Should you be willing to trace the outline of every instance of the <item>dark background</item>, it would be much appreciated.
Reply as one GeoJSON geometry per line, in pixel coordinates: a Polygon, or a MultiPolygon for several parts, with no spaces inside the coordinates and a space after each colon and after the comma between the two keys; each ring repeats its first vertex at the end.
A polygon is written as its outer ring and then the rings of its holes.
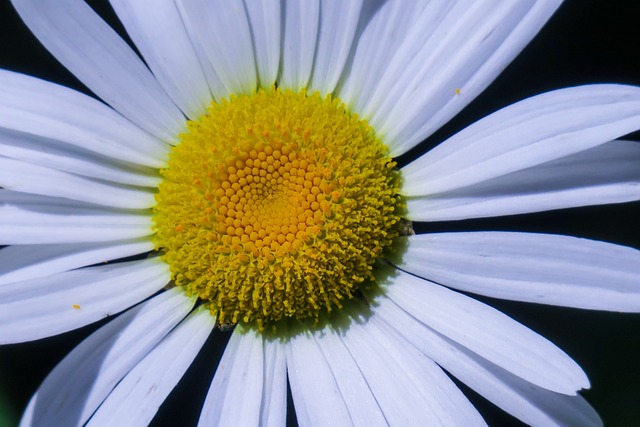
{"type": "MultiPolygon", "coordinates": [[[[457,117],[411,154],[417,155],[463,127],[497,109],[526,97],[553,89],[581,84],[613,82],[640,85],[640,1],[568,0],[540,34],[486,91],[457,117]]],[[[592,388],[583,395],[598,411],[607,426],[640,426],[640,315],[593,312],[484,299],[489,303],[539,332],[560,346],[582,366],[591,380],[592,388]]],[[[457,223],[417,224],[416,228],[422,232],[438,230],[514,230],[568,234],[602,240],[640,248],[640,202],[629,204],[571,209],[532,215],[521,215],[488,220],[476,220],[457,223]]],[[[49,371],[76,345],[100,325],[92,325],[76,331],[31,343],[0,347],[0,426],[15,424],[29,398],[49,371]]],[[[84,87],[46,52],[22,24],[7,0],[0,0],[0,67],[26,73],[69,86],[88,93],[84,87]]],[[[160,412],[154,425],[194,425],[227,336],[216,331],[160,412]]],[[[515,420],[465,389],[491,425],[518,425],[515,420]]],[[[105,1],[89,1],[118,31],[122,30],[105,1]]],[[[636,132],[628,137],[640,141],[640,133],[636,132]]]]}

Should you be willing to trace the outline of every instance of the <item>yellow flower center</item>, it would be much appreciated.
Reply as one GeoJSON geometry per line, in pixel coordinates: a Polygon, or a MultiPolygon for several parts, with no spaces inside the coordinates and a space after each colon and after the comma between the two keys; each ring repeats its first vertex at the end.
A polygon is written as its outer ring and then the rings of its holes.
{"type": "Polygon", "coordinates": [[[243,323],[256,325],[260,328],[286,318],[307,319],[341,308],[344,302],[358,294],[359,288],[373,282],[372,266],[399,233],[399,176],[394,163],[367,123],[347,111],[338,99],[288,91],[262,89],[252,95],[242,95],[210,105],[207,115],[188,123],[188,132],[180,136],[182,142],[172,149],[167,169],[160,171],[164,179],[159,187],[154,210],[155,244],[170,267],[175,283],[208,303],[220,323],[243,323]]]}

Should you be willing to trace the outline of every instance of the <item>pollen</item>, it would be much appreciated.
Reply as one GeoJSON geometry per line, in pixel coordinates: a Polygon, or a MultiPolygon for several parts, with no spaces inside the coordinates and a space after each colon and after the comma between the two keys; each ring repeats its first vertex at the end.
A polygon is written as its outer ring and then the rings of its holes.
{"type": "Polygon", "coordinates": [[[347,110],[338,98],[272,88],[212,103],[206,115],[188,123],[188,128],[170,154],[167,168],[161,171],[163,181],[159,186],[153,215],[156,247],[170,267],[174,283],[204,301],[222,324],[244,323],[262,328],[288,318],[313,319],[343,307],[344,302],[359,295],[359,289],[374,282],[373,270],[375,262],[398,234],[400,227],[399,173],[386,149],[366,122],[347,110]]]}

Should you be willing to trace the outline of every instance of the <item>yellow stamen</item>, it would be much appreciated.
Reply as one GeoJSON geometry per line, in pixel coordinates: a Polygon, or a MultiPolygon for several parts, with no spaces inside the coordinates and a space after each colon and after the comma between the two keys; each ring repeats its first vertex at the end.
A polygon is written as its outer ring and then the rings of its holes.
{"type": "Polygon", "coordinates": [[[272,89],[212,103],[206,116],[188,123],[188,132],[181,136],[181,143],[172,149],[168,167],[161,172],[165,180],[160,184],[154,211],[155,243],[170,267],[175,283],[208,303],[221,324],[242,322],[262,327],[285,318],[317,318],[322,314],[342,307],[344,301],[353,297],[360,286],[373,281],[372,269],[375,261],[399,233],[398,175],[384,145],[378,141],[368,123],[346,111],[339,99],[272,89]]]}

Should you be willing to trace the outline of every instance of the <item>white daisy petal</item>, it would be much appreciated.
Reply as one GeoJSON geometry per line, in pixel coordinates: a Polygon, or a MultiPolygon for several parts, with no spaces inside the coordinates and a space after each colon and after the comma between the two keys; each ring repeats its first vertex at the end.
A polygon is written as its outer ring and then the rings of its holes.
{"type": "Polygon", "coordinates": [[[122,211],[65,199],[35,195],[4,190],[0,190],[0,244],[8,245],[17,244],[23,245],[30,244],[101,242],[138,238],[152,234],[152,219],[150,215],[134,214],[128,211],[122,211]]]}
{"type": "Polygon", "coordinates": [[[283,3],[284,11],[284,17],[283,28],[284,36],[281,61],[280,78],[278,79],[279,87],[296,91],[307,87],[310,79],[317,42],[320,10],[320,4],[318,0],[289,0],[283,3]]]}
{"type": "Polygon", "coordinates": [[[486,117],[463,130],[402,169],[404,182],[401,192],[407,196],[430,195],[458,189],[580,152],[603,144],[640,128],[640,88],[620,85],[591,85],[564,89],[546,93],[516,103],[486,117]]]}
{"type": "Polygon", "coordinates": [[[186,297],[180,289],[175,288],[157,296],[142,304],[129,310],[96,331],[81,343],[59,363],[47,377],[31,400],[21,422],[21,426],[56,425],[60,426],[83,425],[123,377],[145,356],[154,349],[157,343],[187,315],[193,306],[195,300],[186,297]]]}
{"type": "Polygon", "coordinates": [[[196,46],[201,47],[216,74],[220,79],[225,89],[224,93],[213,93],[217,98],[226,97],[232,94],[249,94],[254,92],[257,86],[256,62],[254,56],[248,20],[243,4],[239,2],[196,0],[182,0],[178,5],[185,22],[190,28],[192,35],[197,41],[196,46]]]}
{"type": "Polygon", "coordinates": [[[91,179],[9,158],[0,157],[0,186],[8,190],[55,197],[59,197],[117,208],[132,209],[145,209],[153,207],[156,203],[152,192],[146,189],[122,186],[115,184],[107,184],[91,179]]]}
{"type": "Polygon", "coordinates": [[[248,426],[258,425],[261,414],[262,399],[264,383],[264,359],[263,338],[253,331],[240,331],[236,329],[230,339],[209,389],[198,424],[200,426],[227,426],[231,425],[248,426]]]}
{"type": "Polygon", "coordinates": [[[24,75],[0,69],[0,91],[3,95],[0,99],[0,128],[18,131],[27,134],[58,141],[115,159],[128,164],[138,164],[156,168],[165,166],[168,152],[167,144],[155,138],[139,128],[107,106],[94,99],[65,87],[24,75]]]}
{"type": "Polygon", "coordinates": [[[485,426],[485,422],[474,407],[445,373],[430,359],[421,354],[410,344],[396,334],[374,314],[362,322],[356,320],[349,324],[342,338],[350,351],[382,410],[389,425],[413,425],[419,419],[420,425],[439,426],[485,426]]]}
{"type": "Polygon", "coordinates": [[[281,40],[282,31],[281,26],[281,10],[282,6],[280,0],[258,1],[249,1],[244,3],[249,20],[252,38],[255,50],[256,62],[260,86],[264,88],[270,88],[276,81],[279,68],[281,40]]]}
{"type": "Polygon", "coordinates": [[[264,339],[264,378],[262,394],[262,402],[259,426],[277,427],[282,426],[286,424],[287,403],[287,385],[286,358],[283,346],[278,340],[264,339]]]}
{"type": "Polygon", "coordinates": [[[73,146],[62,142],[0,127],[0,156],[3,156],[62,171],[74,173],[80,175],[124,184],[151,187],[156,187],[161,180],[156,170],[123,163],[73,146]]]}
{"type": "Polygon", "coordinates": [[[88,422],[86,426],[107,426],[128,425],[139,426],[148,425],[162,403],[181,378],[198,353],[214,327],[215,319],[205,306],[201,306],[191,314],[177,326],[130,371],[116,386],[88,422]]]}
{"type": "Polygon", "coordinates": [[[158,259],[150,259],[64,272],[30,280],[5,284],[0,287],[0,342],[3,344],[30,341],[72,330],[117,313],[139,302],[160,289],[171,279],[167,265],[158,259]]]}
{"type": "Polygon", "coordinates": [[[301,427],[324,425],[352,425],[354,421],[352,420],[331,369],[314,339],[309,331],[304,331],[291,338],[287,346],[287,369],[297,420],[301,427]]]}
{"type": "Polygon", "coordinates": [[[50,275],[78,268],[144,253],[154,250],[154,244],[148,239],[137,239],[133,240],[99,243],[32,245],[15,245],[6,247],[0,250],[0,285],[7,283],[27,280],[50,275]]]}
{"type": "Polygon", "coordinates": [[[458,233],[441,233],[413,236],[403,239],[402,245],[406,245],[406,251],[394,261],[404,270],[447,286],[492,297],[514,300],[591,309],[636,312],[640,311],[640,251],[608,243],[558,235],[506,232],[462,232],[458,233]]]}
{"type": "Polygon", "coordinates": [[[565,394],[575,395],[577,390],[589,387],[589,382],[583,371],[568,355],[544,338],[499,311],[471,298],[401,271],[381,266],[379,274],[386,277],[380,276],[381,283],[390,283],[385,288],[386,295],[417,319],[442,334],[468,348],[491,362],[532,383],[549,390],[565,394]]]}
{"type": "MultiPolygon", "coordinates": [[[[439,4],[432,2],[418,2],[386,1],[382,5],[372,2],[364,2],[362,16],[371,15],[369,20],[358,39],[353,61],[338,90],[338,97],[354,111],[359,113],[364,119],[369,119],[372,111],[364,109],[373,94],[375,88],[384,72],[390,64],[393,56],[422,9],[426,6],[445,9],[454,3],[448,2],[443,2],[439,4]]],[[[439,15],[432,13],[434,18],[439,15]]],[[[426,32],[429,27],[423,28],[426,32]]]]}
{"type": "Polygon", "coordinates": [[[443,14],[442,5],[436,4],[426,7],[391,60],[391,64],[374,89],[375,93],[364,112],[366,118],[372,112],[370,122],[391,148],[391,154],[395,156],[403,153],[421,141],[450,119],[480,93],[526,45],[541,28],[561,2],[557,0],[505,2],[497,0],[471,2],[457,2],[443,14]]]}
{"type": "Polygon", "coordinates": [[[529,383],[480,357],[457,343],[446,338],[415,319],[387,298],[376,298],[373,308],[377,316],[389,325],[400,335],[458,379],[501,408],[529,425],[542,426],[599,426],[603,424],[597,414],[581,396],[569,396],[552,392],[529,383]]]}
{"type": "Polygon", "coordinates": [[[352,0],[345,2],[341,0],[326,0],[320,3],[320,14],[318,34],[312,75],[309,87],[312,92],[318,91],[323,95],[330,93],[334,90],[342,73],[347,58],[352,48],[355,33],[359,20],[362,7],[362,0],[352,0]]]}
{"type": "Polygon", "coordinates": [[[325,330],[318,333],[314,333],[313,337],[316,341],[333,375],[346,406],[350,414],[354,426],[369,426],[386,425],[386,420],[368,384],[360,371],[357,362],[351,355],[339,335],[332,330],[325,330]]]}
{"type": "Polygon", "coordinates": [[[206,78],[180,16],[174,0],[138,0],[134,1],[110,0],[111,4],[138,49],[160,84],[188,118],[196,119],[205,113],[212,99],[206,78]]]}
{"type": "Polygon", "coordinates": [[[153,135],[166,141],[173,141],[179,132],[184,129],[184,117],[144,64],[131,49],[83,0],[59,0],[55,2],[44,2],[36,0],[11,0],[14,6],[27,26],[47,49],[82,82],[104,101],[133,122],[153,135]]]}
{"type": "Polygon", "coordinates": [[[566,157],[492,179],[467,187],[434,195],[406,198],[408,219],[419,221],[455,220],[462,219],[526,213],[582,206],[627,202],[640,199],[640,143],[629,141],[612,141],[612,142],[566,157]]]}

